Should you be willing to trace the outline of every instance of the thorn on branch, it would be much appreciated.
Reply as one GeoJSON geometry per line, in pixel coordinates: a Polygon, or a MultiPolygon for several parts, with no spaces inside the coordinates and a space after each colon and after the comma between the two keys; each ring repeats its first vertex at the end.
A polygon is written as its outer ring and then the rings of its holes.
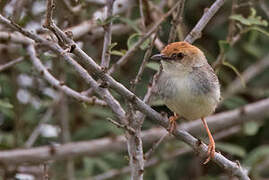
{"type": "Polygon", "coordinates": [[[136,96],[134,94],[131,98],[131,102],[135,102],[136,100],[136,96]]]}
{"type": "Polygon", "coordinates": [[[240,169],[241,166],[239,160],[236,160],[235,162],[240,169]]]}
{"type": "Polygon", "coordinates": [[[72,44],[70,47],[69,53],[73,53],[74,49],[75,51],[76,45],[74,44],[72,44]]]}
{"type": "Polygon", "coordinates": [[[135,134],[135,130],[131,127],[125,124],[125,125],[119,123],[110,118],[106,118],[113,124],[117,126],[116,127],[124,129],[130,133],[130,135],[134,135],[135,134]]]}
{"type": "Polygon", "coordinates": [[[68,38],[73,39],[73,32],[71,31],[65,31],[65,35],[66,34],[68,38]]]}
{"type": "Polygon", "coordinates": [[[59,81],[59,85],[61,86],[65,85],[65,82],[63,81],[59,81]]]}
{"type": "Polygon", "coordinates": [[[103,80],[99,86],[99,87],[103,88],[107,88],[108,87],[108,83],[104,81],[103,80]]]}
{"type": "Polygon", "coordinates": [[[198,147],[202,145],[202,141],[198,138],[196,143],[198,147]]]}
{"type": "Polygon", "coordinates": [[[101,69],[103,73],[107,73],[108,69],[107,67],[101,67],[101,69]]]}
{"type": "Polygon", "coordinates": [[[140,175],[144,173],[144,169],[140,169],[139,172],[140,175]]]}

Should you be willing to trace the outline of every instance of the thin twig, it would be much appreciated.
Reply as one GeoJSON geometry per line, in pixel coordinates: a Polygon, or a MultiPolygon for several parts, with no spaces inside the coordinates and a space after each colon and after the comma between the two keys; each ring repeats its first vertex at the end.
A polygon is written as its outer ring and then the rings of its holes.
{"type": "MultiPolygon", "coordinates": [[[[107,69],[109,66],[110,62],[110,58],[111,56],[109,51],[109,47],[111,44],[111,37],[112,33],[111,31],[112,23],[112,19],[111,21],[103,26],[104,30],[104,38],[103,49],[102,54],[101,67],[107,69]]],[[[113,13],[113,8],[114,0],[107,0],[106,11],[106,19],[112,17],[113,13]]]]}
{"type": "Polygon", "coordinates": [[[1,72],[13,66],[18,63],[23,61],[25,59],[23,57],[19,57],[19,58],[13,60],[8,62],[8,63],[1,65],[0,66],[0,72],[1,72]]]}
{"type": "Polygon", "coordinates": [[[175,41],[176,40],[177,30],[179,29],[178,27],[179,25],[181,31],[182,26],[183,12],[184,8],[185,0],[180,0],[180,4],[179,2],[178,7],[176,13],[176,14],[172,21],[172,26],[170,30],[169,36],[168,43],[169,44],[175,41]]]}
{"type": "Polygon", "coordinates": [[[192,30],[187,36],[184,41],[191,43],[192,43],[197,39],[201,37],[202,33],[202,31],[210,20],[220,8],[223,4],[224,4],[225,0],[216,0],[210,8],[205,10],[205,12],[201,19],[198,22],[192,30]]]}
{"type": "Polygon", "coordinates": [[[166,18],[170,16],[175,9],[176,11],[177,6],[176,6],[178,3],[173,7],[165,14],[161,17],[159,21],[155,23],[153,27],[139,39],[139,41],[134,44],[131,49],[127,51],[125,55],[123,56],[109,69],[108,74],[110,74],[114,72],[116,70],[121,66],[125,64],[128,60],[139,48],[143,42],[149,38],[151,34],[152,34],[156,31],[166,18]]]}
{"type": "Polygon", "coordinates": [[[53,0],[47,0],[47,6],[46,17],[44,25],[45,27],[49,27],[50,26],[52,22],[52,18],[53,10],[55,7],[53,0]]]}
{"type": "MultiPolygon", "coordinates": [[[[254,64],[249,67],[242,73],[241,74],[241,78],[243,78],[246,84],[249,81],[259,73],[260,73],[264,70],[269,66],[269,55],[268,53],[265,57],[260,60],[256,61],[258,62],[254,64]]],[[[234,80],[234,81],[230,83],[226,90],[223,94],[223,97],[224,99],[234,94],[240,90],[242,85],[241,80],[239,77],[234,80]]]]}
{"type": "Polygon", "coordinates": [[[156,143],[154,143],[152,147],[146,152],[144,158],[145,156],[145,160],[148,160],[159,146],[167,136],[169,133],[168,132],[162,136],[156,143]]]}
{"type": "Polygon", "coordinates": [[[129,133],[132,133],[130,134],[135,133],[135,130],[131,127],[128,125],[124,125],[119,123],[115,121],[111,118],[107,118],[107,120],[108,120],[113,124],[115,125],[119,128],[121,128],[127,131],[129,131],[129,133]]]}
{"type": "Polygon", "coordinates": [[[141,19],[142,25],[142,31],[145,32],[146,28],[145,18],[144,14],[143,5],[143,0],[139,0],[139,7],[141,19]]]}
{"type": "Polygon", "coordinates": [[[44,67],[40,60],[35,56],[35,52],[32,48],[28,50],[33,53],[30,59],[35,67],[40,73],[52,86],[57,88],[62,91],[69,96],[74,98],[81,102],[86,102],[84,103],[95,105],[93,104],[104,106],[108,105],[107,104],[107,103],[95,97],[90,98],[86,96],[82,95],[78,92],[72,89],[67,86],[62,82],[61,82],[51,75],[48,70],[44,67]]]}
{"type": "Polygon", "coordinates": [[[39,122],[38,125],[33,131],[27,140],[24,145],[24,147],[28,148],[32,147],[32,146],[38,137],[40,133],[41,127],[41,126],[49,121],[53,113],[54,108],[49,108],[46,112],[42,118],[39,122]]]}
{"type": "MultiPolygon", "coordinates": [[[[71,139],[70,129],[69,124],[69,113],[68,100],[63,92],[62,94],[61,92],[61,97],[59,101],[59,108],[58,106],[59,111],[58,116],[60,121],[61,129],[61,140],[63,144],[69,143],[71,139]]],[[[74,163],[73,159],[67,159],[65,166],[66,172],[66,179],[69,180],[74,180],[74,171],[75,173],[74,163]]],[[[64,76],[63,74],[62,76],[64,76]]],[[[63,79],[65,79],[64,77],[63,79]]]]}
{"type": "Polygon", "coordinates": [[[135,92],[135,89],[137,85],[141,79],[142,74],[145,68],[147,62],[150,56],[151,55],[155,40],[156,40],[157,36],[158,33],[156,32],[152,40],[150,45],[145,54],[143,60],[141,64],[138,72],[135,78],[132,83],[131,88],[132,91],[135,92]]]}

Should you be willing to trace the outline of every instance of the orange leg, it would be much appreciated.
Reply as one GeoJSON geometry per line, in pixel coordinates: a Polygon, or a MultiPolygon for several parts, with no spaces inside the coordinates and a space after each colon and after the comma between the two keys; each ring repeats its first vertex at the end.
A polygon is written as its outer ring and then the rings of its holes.
{"type": "Polygon", "coordinates": [[[176,121],[179,117],[180,116],[175,113],[174,114],[174,115],[175,116],[170,116],[169,119],[170,126],[169,126],[168,130],[171,135],[172,133],[176,127],[176,121]]]}
{"type": "Polygon", "coordinates": [[[208,156],[204,163],[202,164],[206,164],[212,159],[210,158],[214,158],[215,152],[215,143],[212,135],[208,127],[204,117],[202,118],[201,119],[206,130],[209,138],[208,153],[207,151],[208,156]]]}

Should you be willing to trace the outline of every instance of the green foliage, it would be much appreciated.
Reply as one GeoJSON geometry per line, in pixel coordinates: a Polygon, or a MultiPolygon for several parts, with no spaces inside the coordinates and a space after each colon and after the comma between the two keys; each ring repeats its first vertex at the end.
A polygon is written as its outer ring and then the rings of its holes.
{"type": "Polygon", "coordinates": [[[13,105],[11,104],[9,104],[11,103],[5,100],[1,100],[0,98],[0,108],[9,108],[7,109],[13,108],[13,105]]]}
{"type": "Polygon", "coordinates": [[[220,48],[221,52],[225,53],[228,52],[229,49],[231,48],[229,42],[228,42],[225,40],[220,40],[219,39],[218,44],[220,48]]]}
{"type": "Polygon", "coordinates": [[[120,17],[117,15],[113,15],[115,16],[111,16],[104,20],[100,19],[96,19],[98,20],[96,21],[99,26],[104,26],[118,19],[120,17]]]}
{"type": "Polygon", "coordinates": [[[159,71],[159,65],[160,67],[159,63],[152,62],[148,62],[150,63],[147,63],[146,67],[147,67],[155,71],[159,71]]]}
{"type": "Polygon", "coordinates": [[[267,145],[262,145],[264,146],[260,146],[251,151],[245,159],[244,158],[243,164],[248,167],[252,167],[255,166],[255,165],[265,159],[264,158],[264,157],[268,157],[269,153],[269,146],[267,145]]]}
{"type": "Polygon", "coordinates": [[[251,14],[246,18],[244,17],[240,14],[230,16],[230,20],[231,19],[238,21],[244,25],[248,26],[257,25],[264,26],[268,26],[268,22],[265,20],[263,20],[261,16],[257,16],[256,14],[256,10],[253,8],[249,9],[251,10],[251,14]]]}
{"type": "MultiPolygon", "coordinates": [[[[127,43],[128,50],[132,48],[139,40],[141,37],[142,36],[138,33],[135,33],[133,34],[128,38],[127,43]]],[[[147,40],[143,42],[140,46],[140,49],[143,50],[147,49],[148,48],[150,43],[150,39],[147,39],[147,40]]]]}

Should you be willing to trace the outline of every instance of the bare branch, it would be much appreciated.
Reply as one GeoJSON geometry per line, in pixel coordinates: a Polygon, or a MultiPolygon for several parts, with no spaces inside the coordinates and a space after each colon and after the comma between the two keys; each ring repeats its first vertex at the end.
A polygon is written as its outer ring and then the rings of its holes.
{"type": "Polygon", "coordinates": [[[37,126],[33,131],[27,140],[24,145],[24,147],[29,148],[32,146],[38,137],[40,133],[41,127],[41,126],[49,121],[53,113],[53,108],[49,108],[51,109],[48,109],[42,118],[39,122],[37,126]]]}
{"type": "MultiPolygon", "coordinates": [[[[45,161],[52,160],[58,160],[80,156],[86,155],[91,156],[97,155],[101,153],[112,152],[119,152],[126,151],[126,145],[125,147],[126,140],[123,135],[111,138],[102,138],[95,140],[82,142],[70,143],[62,145],[54,146],[45,146],[27,149],[20,149],[12,150],[0,151],[0,163],[5,164],[11,164],[34,163],[41,163],[45,161]],[[75,152],[72,150],[76,148],[75,152]]],[[[215,132],[223,132],[215,134],[215,139],[220,138],[225,135],[224,131],[228,132],[228,128],[236,128],[237,126],[252,120],[262,120],[269,115],[268,109],[269,107],[269,98],[248,105],[243,108],[239,108],[226,112],[216,114],[207,118],[208,124],[211,130],[215,132]]],[[[141,134],[144,144],[149,144],[158,140],[168,132],[162,128],[154,128],[143,132],[141,134]]],[[[202,134],[201,121],[197,119],[196,121],[182,124],[179,128],[185,129],[194,135],[198,136],[202,134]]]]}
{"type": "MultiPolygon", "coordinates": [[[[162,162],[165,161],[174,160],[176,156],[177,157],[191,152],[191,149],[188,147],[185,147],[178,149],[173,152],[166,153],[161,155],[161,157],[154,157],[150,159],[148,159],[145,163],[145,168],[151,167],[157,165],[162,162]]],[[[130,173],[131,170],[130,167],[123,167],[125,168],[117,169],[113,169],[106,172],[90,178],[87,179],[89,180],[104,180],[109,179],[125,174],[130,173]]],[[[215,139],[217,140],[236,134],[234,133],[238,133],[241,128],[239,127],[234,128],[234,127],[230,129],[226,129],[216,134],[215,135],[215,139]]],[[[167,135],[165,134],[163,137],[164,137],[167,135]]]]}
{"type": "Polygon", "coordinates": [[[141,77],[146,65],[146,63],[150,56],[151,55],[155,40],[156,40],[157,36],[157,31],[153,38],[151,42],[151,44],[149,48],[147,50],[144,56],[143,60],[141,64],[138,72],[133,82],[132,81],[132,85],[131,89],[134,93],[135,91],[136,86],[141,79],[141,77]]]}
{"type": "Polygon", "coordinates": [[[223,4],[224,4],[225,0],[216,0],[212,6],[208,9],[206,9],[204,15],[202,17],[192,30],[187,36],[184,41],[191,43],[192,43],[197,39],[201,37],[202,33],[202,31],[210,20],[220,8],[223,4]]]}
{"type": "Polygon", "coordinates": [[[47,4],[46,19],[44,25],[45,27],[49,27],[53,22],[52,23],[52,18],[53,10],[55,7],[53,0],[47,0],[47,4]]]}
{"type": "Polygon", "coordinates": [[[177,32],[178,28],[179,25],[181,29],[182,24],[180,23],[182,23],[184,6],[185,2],[185,0],[180,0],[180,4],[179,2],[178,7],[176,13],[176,14],[172,21],[172,26],[170,30],[168,42],[168,44],[175,41],[176,39],[177,32]]]}
{"type": "Polygon", "coordinates": [[[165,138],[170,133],[167,133],[165,134],[155,143],[153,145],[145,154],[145,160],[148,160],[159,146],[165,138]]]}
{"type": "Polygon", "coordinates": [[[32,62],[35,67],[41,74],[52,86],[57,88],[62,91],[69,96],[74,98],[81,102],[84,102],[90,104],[95,104],[103,106],[107,105],[106,102],[94,97],[92,98],[90,98],[86,96],[81,95],[81,94],[65,85],[61,82],[52,76],[49,72],[42,64],[40,60],[36,57],[35,50],[32,48],[28,48],[29,54],[30,52],[30,57],[32,62]]]}
{"type": "Polygon", "coordinates": [[[142,27],[143,33],[146,29],[146,25],[144,13],[143,6],[143,0],[139,0],[139,6],[140,14],[142,23],[142,27]]]}
{"type": "Polygon", "coordinates": [[[135,130],[131,127],[130,126],[121,124],[117,122],[110,118],[107,118],[110,122],[118,127],[123,129],[129,132],[130,134],[134,134],[135,132],[135,130]]]}
{"type": "Polygon", "coordinates": [[[1,72],[17,64],[18,63],[23,61],[25,59],[22,57],[20,57],[7,63],[6,64],[0,65],[0,72],[1,72]]]}
{"type": "Polygon", "coordinates": [[[17,32],[13,33],[7,32],[2,31],[1,33],[0,31],[0,40],[9,41],[17,43],[25,44],[29,44],[34,42],[33,40],[29,38],[24,36],[17,32]]]}
{"type": "MultiPolygon", "coordinates": [[[[110,59],[109,47],[111,44],[111,31],[112,21],[107,24],[106,24],[103,26],[104,30],[104,39],[102,55],[101,66],[102,67],[106,69],[109,67],[110,59]]],[[[106,13],[106,19],[112,17],[113,13],[113,8],[114,0],[107,0],[106,13]]]]}

